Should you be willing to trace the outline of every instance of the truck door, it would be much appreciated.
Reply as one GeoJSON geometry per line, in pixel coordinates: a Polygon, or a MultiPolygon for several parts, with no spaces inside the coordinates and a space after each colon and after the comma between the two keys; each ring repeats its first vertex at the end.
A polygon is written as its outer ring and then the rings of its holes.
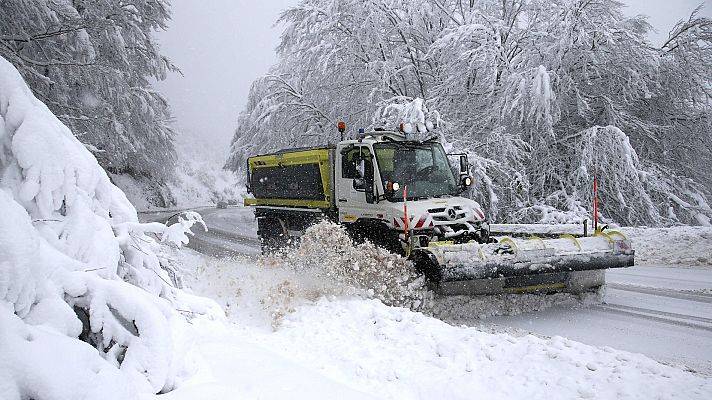
{"type": "Polygon", "coordinates": [[[374,208],[373,204],[374,186],[374,162],[371,150],[367,145],[349,145],[339,152],[339,164],[336,169],[338,178],[337,189],[337,203],[339,207],[339,220],[345,222],[354,222],[360,218],[374,218],[374,208]]]}

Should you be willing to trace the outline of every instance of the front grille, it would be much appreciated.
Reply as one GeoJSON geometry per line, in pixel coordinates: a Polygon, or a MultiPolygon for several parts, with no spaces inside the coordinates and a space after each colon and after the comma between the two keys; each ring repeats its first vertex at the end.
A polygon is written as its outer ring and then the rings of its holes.
{"type": "MultiPolygon", "coordinates": [[[[442,207],[444,208],[433,208],[428,210],[429,215],[430,214],[434,221],[441,222],[446,222],[451,220],[447,213],[448,208],[442,207]]],[[[460,219],[465,217],[467,213],[466,213],[461,206],[453,206],[452,208],[456,213],[456,219],[460,219]]]]}

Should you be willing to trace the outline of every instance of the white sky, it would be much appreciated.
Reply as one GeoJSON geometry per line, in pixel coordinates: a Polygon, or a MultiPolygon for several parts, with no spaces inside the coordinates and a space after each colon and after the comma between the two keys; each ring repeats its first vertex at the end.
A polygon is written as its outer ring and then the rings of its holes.
{"type": "MultiPolygon", "coordinates": [[[[177,130],[184,136],[178,141],[195,143],[199,154],[209,155],[220,162],[226,158],[230,140],[236,127],[237,117],[246,102],[250,86],[254,79],[266,73],[269,67],[277,61],[274,50],[279,40],[280,28],[272,28],[281,11],[299,2],[295,0],[172,0],[173,18],[167,31],[156,34],[162,45],[162,50],[181,70],[184,76],[173,74],[166,80],[157,84],[157,88],[167,97],[172,107],[177,130]]],[[[705,3],[704,15],[712,17],[712,0],[622,0],[628,6],[627,13],[631,15],[642,14],[650,16],[649,22],[659,31],[650,38],[656,46],[661,44],[676,21],[687,18],[696,6],[705,3]]]]}
{"type": "Polygon", "coordinates": [[[642,14],[649,17],[648,22],[658,31],[650,37],[654,45],[661,45],[668,36],[669,32],[676,22],[683,19],[687,19],[695,8],[700,5],[704,5],[702,12],[702,16],[712,17],[712,0],[618,0],[627,5],[627,14],[632,15],[642,14]]]}
{"type": "MultiPolygon", "coordinates": [[[[222,161],[226,159],[229,144],[237,124],[237,118],[245,103],[252,82],[267,71],[276,61],[275,48],[279,42],[280,29],[273,27],[281,11],[299,2],[296,0],[172,0],[172,20],[167,31],[156,33],[163,53],[180,68],[183,75],[172,74],[164,81],[156,83],[157,89],[169,99],[176,121],[175,125],[181,135],[189,136],[199,148],[197,154],[211,154],[222,161]]],[[[185,138],[179,138],[179,142],[186,142],[185,138]]]]}

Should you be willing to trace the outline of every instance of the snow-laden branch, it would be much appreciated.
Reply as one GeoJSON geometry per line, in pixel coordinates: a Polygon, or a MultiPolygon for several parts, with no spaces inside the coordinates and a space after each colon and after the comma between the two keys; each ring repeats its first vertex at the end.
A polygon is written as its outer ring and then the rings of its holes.
{"type": "Polygon", "coordinates": [[[427,115],[405,105],[420,97],[429,110],[437,110],[447,122],[447,129],[439,129],[444,139],[475,161],[475,188],[471,195],[489,206],[501,220],[553,221],[590,219],[590,175],[576,173],[581,164],[606,161],[612,182],[607,182],[601,210],[605,216],[624,224],[702,223],[706,220],[704,203],[712,200],[712,180],[707,172],[712,168],[712,77],[710,22],[696,11],[676,27],[662,50],[653,47],[646,36],[652,28],[642,16],[627,17],[620,2],[612,0],[550,2],[538,0],[471,1],[455,0],[373,0],[367,1],[307,0],[281,14],[285,29],[278,51],[280,59],[269,75],[287,77],[292,89],[276,90],[262,78],[253,87],[245,112],[241,114],[227,167],[238,172],[244,167],[246,157],[261,150],[334,143],[333,120],[346,120],[348,127],[397,129],[401,122],[414,132],[428,131],[427,115]],[[637,154],[638,161],[629,164],[620,149],[637,154]],[[636,183],[634,175],[651,177],[636,183]]]}
{"type": "Polygon", "coordinates": [[[8,399],[43,398],[47,392],[57,399],[90,398],[136,398],[146,394],[171,390],[186,372],[182,357],[187,350],[184,338],[190,334],[190,326],[179,310],[189,311],[191,316],[223,317],[220,308],[210,300],[194,297],[174,287],[166,265],[161,262],[159,243],[148,234],[156,234],[164,242],[179,246],[187,243],[193,225],[204,224],[198,213],[186,213],[171,225],[139,223],[135,209],[109,178],[86,147],[34,96],[17,71],[8,61],[0,57],[0,224],[0,341],[2,392],[8,399]]]}

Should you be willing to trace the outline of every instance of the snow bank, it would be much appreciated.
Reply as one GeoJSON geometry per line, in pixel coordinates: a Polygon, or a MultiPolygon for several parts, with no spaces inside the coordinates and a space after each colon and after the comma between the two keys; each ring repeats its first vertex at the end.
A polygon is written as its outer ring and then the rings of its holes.
{"type": "Polygon", "coordinates": [[[162,266],[158,255],[159,243],[148,233],[177,245],[185,243],[190,227],[201,219],[195,214],[170,227],[160,224],[139,224],[134,208],[119,189],[115,187],[90,153],[72,134],[32,93],[13,66],[0,57],[0,208],[2,212],[0,230],[0,399],[47,398],[59,399],[94,398],[135,398],[138,393],[169,391],[187,374],[182,360],[191,336],[188,322],[176,309],[192,315],[205,314],[219,318],[220,310],[213,302],[188,295],[170,285],[171,277],[162,266]]]}
{"type": "Polygon", "coordinates": [[[444,398],[451,399],[467,399],[479,397],[494,399],[531,398],[600,398],[706,398],[712,388],[711,382],[695,375],[660,364],[644,356],[619,351],[609,348],[596,348],[558,337],[543,339],[532,336],[518,338],[505,334],[488,334],[473,328],[451,326],[432,318],[400,308],[387,307],[375,300],[344,299],[333,301],[324,299],[311,307],[305,307],[285,319],[280,329],[268,341],[271,349],[322,372],[326,377],[381,398],[414,399],[444,398]]]}
{"type": "Polygon", "coordinates": [[[622,232],[630,238],[636,251],[636,265],[690,266],[712,268],[712,228],[705,227],[679,226],[668,228],[621,228],[622,232]]]}

